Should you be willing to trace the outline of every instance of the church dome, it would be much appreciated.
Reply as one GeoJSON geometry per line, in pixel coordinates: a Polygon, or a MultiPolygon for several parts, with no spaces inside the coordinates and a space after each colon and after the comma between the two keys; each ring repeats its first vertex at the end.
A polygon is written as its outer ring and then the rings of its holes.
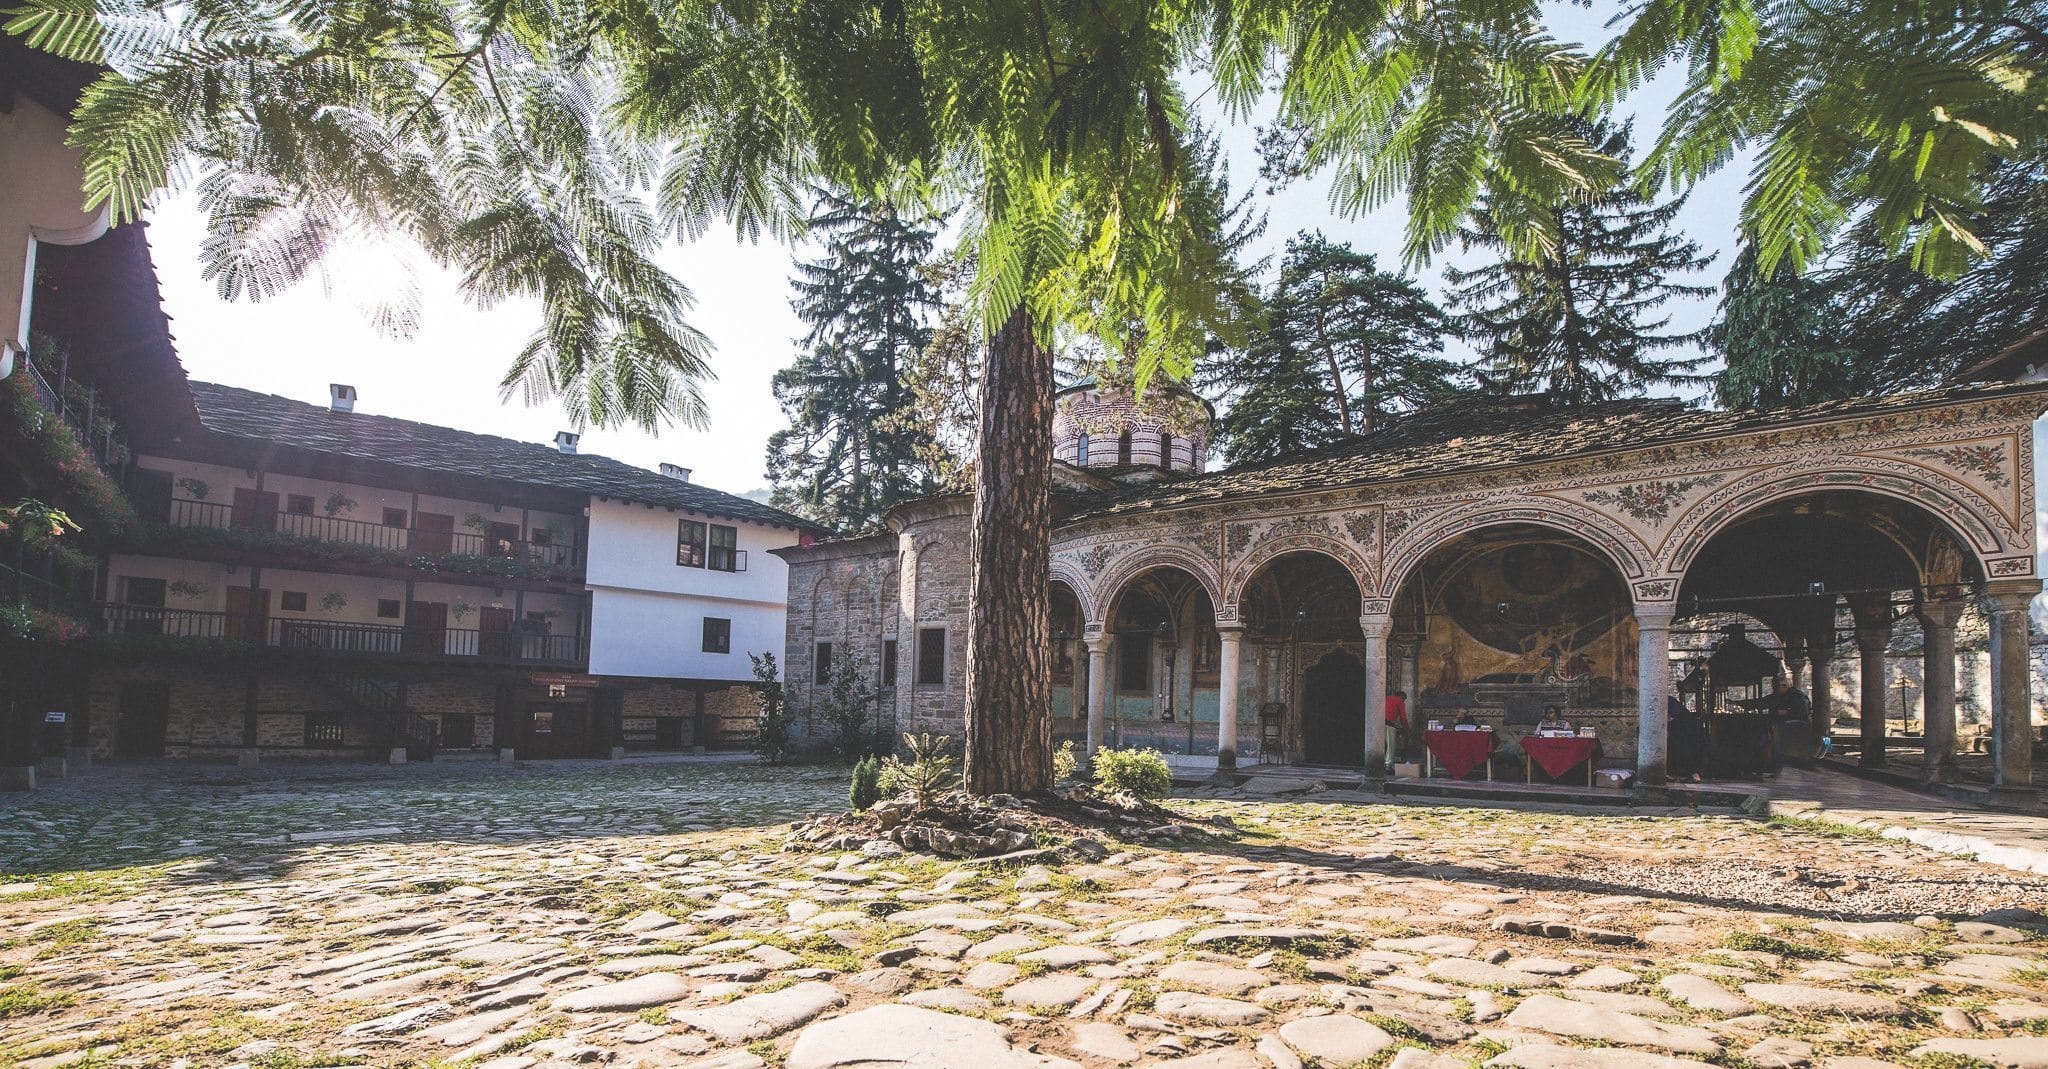
{"type": "Polygon", "coordinates": [[[1183,386],[1154,382],[1139,396],[1127,385],[1107,385],[1086,379],[1056,394],[1053,433],[1054,459],[1089,469],[1145,468],[1177,474],[1196,474],[1205,470],[1214,414],[1213,406],[1183,386]]]}

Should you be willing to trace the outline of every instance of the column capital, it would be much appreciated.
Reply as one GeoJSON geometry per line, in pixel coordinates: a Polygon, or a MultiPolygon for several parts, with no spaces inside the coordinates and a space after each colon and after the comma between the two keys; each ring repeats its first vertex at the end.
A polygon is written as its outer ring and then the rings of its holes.
{"type": "Polygon", "coordinates": [[[1635,602],[1632,607],[1632,614],[1639,628],[1668,629],[1676,616],[1678,607],[1675,602],[1635,602]]]}
{"type": "Polygon", "coordinates": [[[1967,606],[1967,599],[1956,596],[1945,596],[1937,598],[1926,598],[1921,601],[1916,609],[1915,614],[1921,618],[1924,626],[1934,627],[1953,628],[1967,606]]]}
{"type": "Polygon", "coordinates": [[[1113,636],[1109,633],[1102,631],[1095,631],[1084,634],[1082,641],[1085,647],[1092,653],[1106,653],[1111,645],[1113,636]]]}
{"type": "Polygon", "coordinates": [[[1245,625],[1235,622],[1223,622],[1219,621],[1213,627],[1221,638],[1231,641],[1239,640],[1247,629],[1245,625]]]}
{"type": "Polygon", "coordinates": [[[1361,630],[1366,638],[1384,640],[1392,630],[1393,620],[1391,614],[1362,614],[1360,618],[1361,630]]]}
{"type": "Polygon", "coordinates": [[[2040,594],[2043,585],[2039,579],[2007,579],[1987,581],[1981,589],[1981,597],[1991,612],[2025,612],[2034,597],[2040,594]]]}

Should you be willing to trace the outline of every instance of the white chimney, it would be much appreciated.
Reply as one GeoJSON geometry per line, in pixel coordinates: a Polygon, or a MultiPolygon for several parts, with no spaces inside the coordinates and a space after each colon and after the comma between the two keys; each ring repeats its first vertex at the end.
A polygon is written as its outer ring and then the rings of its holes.
{"type": "Polygon", "coordinates": [[[356,388],[351,385],[341,384],[330,384],[330,411],[338,413],[351,413],[358,396],[356,388]]]}
{"type": "Polygon", "coordinates": [[[577,453],[577,447],[580,436],[577,432],[561,431],[555,435],[555,443],[560,454],[573,455],[577,453]]]}
{"type": "Polygon", "coordinates": [[[663,476],[689,483],[693,469],[671,463],[664,462],[659,465],[659,471],[663,476]]]}

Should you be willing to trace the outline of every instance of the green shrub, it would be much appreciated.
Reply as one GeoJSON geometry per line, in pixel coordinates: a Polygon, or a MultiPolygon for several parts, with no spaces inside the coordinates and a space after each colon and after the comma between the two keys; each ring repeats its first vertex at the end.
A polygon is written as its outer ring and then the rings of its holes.
{"type": "Polygon", "coordinates": [[[856,811],[865,811],[881,799],[881,764],[873,755],[862,757],[854,766],[849,789],[849,800],[851,808],[856,811]]]}
{"type": "Polygon", "coordinates": [[[1077,777],[1078,761],[1073,740],[1065,740],[1053,754],[1053,769],[1055,782],[1072,781],[1077,777]]]}
{"type": "Polygon", "coordinates": [[[778,677],[776,659],[772,651],[759,654],[749,654],[757,684],[756,695],[759,711],[754,730],[749,741],[751,750],[769,764],[779,763],[788,756],[791,744],[791,725],[784,688],[778,677]]]}
{"type": "Polygon", "coordinates": [[[1158,752],[1151,749],[1137,749],[1123,750],[1105,749],[1098,752],[1093,763],[1096,786],[1100,790],[1112,793],[1127,792],[1145,798],[1159,798],[1171,790],[1171,770],[1158,752]]]}
{"type": "Polygon", "coordinates": [[[893,755],[882,765],[880,783],[882,793],[891,797],[906,794],[910,795],[916,808],[923,809],[938,797],[958,785],[957,763],[949,751],[950,736],[935,736],[925,733],[914,736],[906,733],[902,738],[911,760],[904,761],[893,755]]]}

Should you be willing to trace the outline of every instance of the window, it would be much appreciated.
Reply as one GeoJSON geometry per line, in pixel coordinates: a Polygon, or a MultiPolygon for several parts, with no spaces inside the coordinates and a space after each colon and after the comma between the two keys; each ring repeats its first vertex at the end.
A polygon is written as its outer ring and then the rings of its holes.
{"type": "Polygon", "coordinates": [[[707,653],[726,654],[730,652],[731,619],[704,617],[703,621],[702,638],[702,650],[707,653]]]}
{"type": "Polygon", "coordinates": [[[732,572],[738,569],[737,532],[736,527],[714,524],[709,526],[709,551],[706,566],[712,570],[732,572]]]}
{"type": "Polygon", "coordinates": [[[918,652],[915,681],[918,685],[936,685],[945,683],[946,653],[946,631],[942,628],[923,628],[918,631],[918,652]]]}
{"type": "Polygon", "coordinates": [[[883,643],[883,652],[880,670],[880,685],[884,687],[895,687],[897,679],[898,642],[894,639],[886,639],[883,643]]]}
{"type": "Polygon", "coordinates": [[[1132,462],[1132,448],[1133,442],[1131,430],[1125,430],[1120,436],[1118,444],[1118,456],[1117,463],[1121,466],[1129,466],[1132,462]]]}
{"type": "Polygon", "coordinates": [[[343,729],[341,713],[336,712],[310,712],[304,715],[304,745],[308,747],[335,747],[343,744],[343,729]]]}
{"type": "Polygon", "coordinates": [[[385,507],[382,511],[382,522],[384,526],[403,529],[408,526],[408,513],[406,509],[385,507]]]}
{"type": "Polygon", "coordinates": [[[816,644],[814,649],[813,682],[817,684],[826,684],[830,682],[832,672],[833,644],[829,642],[821,642],[816,644]]]}
{"type": "Polygon", "coordinates": [[[402,615],[402,608],[401,601],[397,599],[378,599],[376,617],[383,619],[399,619],[402,615]]]}
{"type": "Polygon", "coordinates": [[[1085,433],[1080,435],[1077,444],[1076,465],[1084,467],[1088,465],[1089,459],[1089,436],[1085,433]]]}
{"type": "Polygon", "coordinates": [[[293,515],[308,516],[314,515],[314,500],[311,495],[291,494],[287,496],[286,512],[293,515]]]}
{"type": "Polygon", "coordinates": [[[1151,691],[1151,643],[1148,637],[1141,635],[1124,635],[1116,642],[1118,658],[1117,679],[1117,689],[1121,691],[1145,693],[1151,691]]]}
{"type": "Polygon", "coordinates": [[[698,521],[684,519],[679,521],[678,545],[676,562],[678,566],[703,568],[706,562],[706,525],[698,521]]]}
{"type": "Polygon", "coordinates": [[[1162,432],[1161,437],[1159,464],[1161,468],[1170,470],[1172,466],[1174,438],[1170,433],[1162,432]]]}
{"type": "Polygon", "coordinates": [[[307,610],[308,596],[306,592],[298,591],[284,591],[281,595],[280,608],[285,611],[303,612],[307,610]]]}
{"type": "Polygon", "coordinates": [[[529,532],[528,537],[530,544],[537,546],[550,546],[554,544],[554,533],[546,528],[535,527],[529,532]]]}

